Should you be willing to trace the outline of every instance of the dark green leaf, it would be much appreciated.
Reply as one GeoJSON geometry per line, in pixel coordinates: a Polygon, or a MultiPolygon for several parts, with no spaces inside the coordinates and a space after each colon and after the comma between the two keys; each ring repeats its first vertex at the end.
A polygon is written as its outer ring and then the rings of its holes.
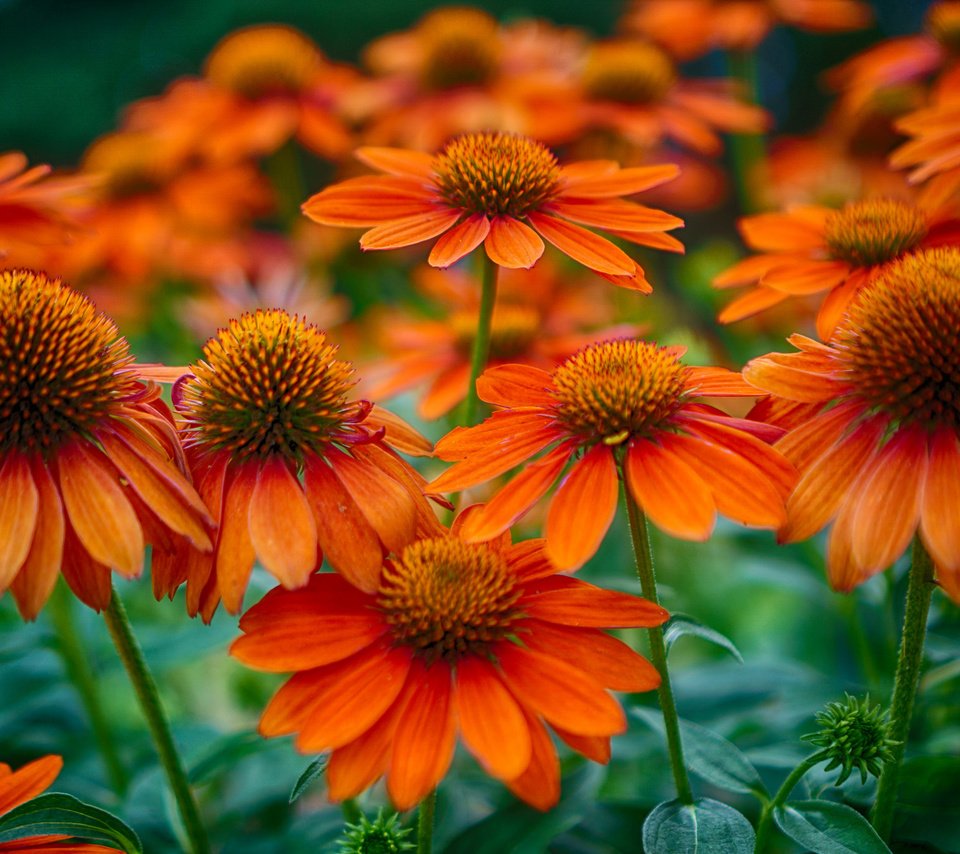
{"type": "MultiPolygon", "coordinates": [[[[685,760],[689,770],[714,785],[729,791],[753,794],[766,797],[767,793],[758,772],[744,754],[733,744],[721,736],[695,723],[681,720],[680,727],[685,760]]],[[[630,713],[661,734],[665,733],[662,716],[658,712],[642,707],[633,707],[630,713]]]]}
{"type": "Polygon", "coordinates": [[[292,803],[301,797],[304,792],[316,778],[320,776],[325,770],[329,760],[329,756],[325,754],[319,757],[308,766],[299,777],[292,790],[289,797],[289,802],[292,803]]]}
{"type": "Polygon", "coordinates": [[[802,846],[818,854],[889,854],[889,850],[865,818],[848,806],[828,800],[806,800],[789,803],[774,810],[774,820],[784,833],[802,846]]]}
{"type": "Polygon", "coordinates": [[[91,842],[111,845],[131,854],[140,854],[142,847],[136,833],[119,819],[108,812],[84,803],[69,795],[56,793],[49,793],[33,799],[0,817],[0,843],[43,835],[63,835],[91,842]]]}
{"type": "Polygon", "coordinates": [[[932,844],[945,851],[960,852],[960,799],[956,796],[960,789],[960,756],[929,755],[914,757],[906,761],[901,770],[899,791],[895,816],[894,837],[899,840],[923,841],[932,844]]]}
{"type": "Polygon", "coordinates": [[[683,614],[673,614],[664,629],[664,641],[668,652],[674,643],[682,636],[694,636],[722,648],[731,654],[739,663],[743,664],[742,655],[732,641],[722,634],[704,625],[691,616],[683,614]]]}
{"type": "Polygon", "coordinates": [[[743,815],[731,807],[715,800],[700,798],[691,805],[676,800],[659,804],[648,816],[643,826],[643,843],[646,854],[703,854],[707,852],[723,852],[727,854],[753,854],[755,836],[752,826],[743,815]]]}

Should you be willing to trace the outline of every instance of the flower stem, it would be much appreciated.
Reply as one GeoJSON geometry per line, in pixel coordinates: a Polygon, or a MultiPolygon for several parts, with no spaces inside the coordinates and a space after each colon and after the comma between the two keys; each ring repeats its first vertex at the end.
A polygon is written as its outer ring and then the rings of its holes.
{"type": "Polygon", "coordinates": [[[431,854],[433,838],[434,819],[437,793],[435,789],[423,799],[419,806],[418,813],[417,836],[417,854],[431,854]]]}
{"type": "Polygon", "coordinates": [[[96,678],[88,659],[74,619],[73,599],[62,581],[53,592],[48,611],[57,635],[57,649],[63,661],[66,673],[77,692],[84,707],[102,758],[111,788],[117,796],[122,797],[127,790],[128,776],[116,748],[116,740],[112,731],[97,688],[96,678]]]}
{"type": "Polygon", "coordinates": [[[927,620],[933,589],[933,563],[918,535],[914,541],[909,576],[904,619],[890,711],[890,736],[896,743],[892,750],[893,757],[884,767],[879,780],[876,799],[871,815],[871,820],[879,836],[886,842],[890,837],[901,766],[905,752],[922,661],[927,620]]]}
{"type": "Polygon", "coordinates": [[[104,611],[105,620],[112,639],[133,686],[177,805],[193,854],[208,854],[210,848],[188,780],[183,763],[176,749],[169,723],[163,709],[156,684],[148,668],[139,644],[136,639],[122,603],[117,593],[113,589],[110,603],[104,611]]]}
{"type": "MultiPolygon", "coordinates": [[[[662,626],[647,629],[650,647],[651,660],[661,676],[661,682],[658,688],[658,697],[663,716],[672,772],[679,800],[685,804],[692,804],[694,800],[684,761],[677,710],[672,692],[667,663],[667,656],[662,626]]],[[[637,571],[643,596],[650,601],[659,604],[652,556],[645,517],[628,489],[623,488],[637,571]]]]}
{"type": "MultiPolygon", "coordinates": [[[[754,196],[753,188],[763,185],[763,177],[759,172],[764,167],[766,156],[763,135],[758,133],[736,133],[730,135],[731,157],[736,186],[741,212],[746,214],[754,213],[761,207],[754,196]]],[[[755,52],[747,50],[732,50],[727,53],[728,66],[731,76],[740,83],[742,93],[751,104],[758,104],[758,84],[755,52]]]]}
{"type": "Polygon", "coordinates": [[[341,810],[346,822],[352,824],[358,824],[363,816],[363,813],[357,804],[355,799],[351,798],[346,798],[341,803],[341,810]]]}
{"type": "Polygon", "coordinates": [[[756,838],[754,850],[755,854],[762,854],[766,847],[768,842],[774,810],[783,805],[795,786],[810,769],[819,763],[829,758],[830,754],[828,750],[824,749],[813,754],[802,761],[789,775],[771,800],[764,804],[758,823],[756,831],[756,838]]]}
{"type": "Polygon", "coordinates": [[[481,284],[481,299],[479,309],[477,330],[472,349],[468,390],[464,406],[463,425],[469,427],[476,423],[479,400],[476,389],[476,380],[485,367],[489,356],[492,319],[496,297],[499,266],[484,253],[481,284]]]}

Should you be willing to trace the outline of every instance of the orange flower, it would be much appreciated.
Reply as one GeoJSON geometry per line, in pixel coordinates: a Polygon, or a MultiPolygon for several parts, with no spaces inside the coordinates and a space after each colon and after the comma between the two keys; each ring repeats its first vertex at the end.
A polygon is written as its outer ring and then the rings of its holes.
{"type": "Polygon", "coordinates": [[[622,465],[628,489],[655,525],[683,539],[707,540],[713,528],[717,511],[743,524],[777,528],[785,519],[783,504],[793,484],[793,468],[765,443],[779,436],[779,429],[731,417],[697,400],[703,397],[738,397],[756,394],[737,374],[720,368],[683,366],[678,349],[627,339],[604,342],[582,350],[550,373],[530,366],[510,365],[487,370],[477,381],[480,398],[503,409],[475,428],[457,428],[437,443],[436,454],[444,460],[460,460],[428,486],[437,492],[459,491],[504,473],[549,447],[547,453],[511,480],[464,526],[467,539],[483,541],[497,535],[523,516],[551,487],[572,460],[573,464],[549,506],[544,531],[548,556],[562,569],[575,569],[595,554],[615,514],[618,492],[618,467],[622,465]]]}
{"type": "Polygon", "coordinates": [[[389,797],[397,809],[410,809],[437,786],[451,764],[457,733],[488,773],[502,780],[519,797],[541,810],[551,808],[559,798],[559,767],[546,722],[564,742],[587,757],[605,763],[610,755],[609,737],[627,729],[622,709],[608,691],[647,691],[660,684],[656,669],[624,644],[600,630],[609,627],[660,626],[669,616],[661,607],[635,596],[603,590],[573,578],[557,575],[538,539],[511,545],[508,534],[488,544],[466,544],[458,534],[462,515],[451,531],[415,541],[386,560],[377,588],[361,593],[335,574],[314,575],[303,591],[274,590],[244,615],[239,625],[246,635],[234,642],[230,652],[250,667],[276,672],[297,671],[272,699],[261,718],[260,731],[265,737],[297,733],[296,747],[303,752],[332,751],[327,768],[328,793],[334,802],[355,796],[385,774],[389,797]]]}
{"type": "Polygon", "coordinates": [[[659,43],[680,59],[689,60],[718,48],[737,50],[753,50],[779,21],[815,32],[837,32],[862,28],[870,23],[872,16],[869,5],[858,0],[633,0],[625,16],[623,25],[628,31],[636,32],[659,43]]]}
{"type": "Polygon", "coordinates": [[[943,200],[943,189],[932,188],[913,202],[880,198],[849,202],[840,211],[814,205],[793,207],[782,213],[765,213],[740,219],[739,228],[747,244],[763,253],[742,260],[714,279],[714,287],[725,288],[754,284],[754,288],[728,305],[719,316],[720,323],[729,323],[755,314],[789,298],[828,292],[816,318],[819,337],[827,341],[857,292],[889,262],[918,249],[955,242],[960,231],[955,199],[943,200]]]}
{"type": "Polygon", "coordinates": [[[184,417],[184,443],[200,492],[220,524],[212,553],[204,554],[185,546],[155,555],[154,589],[171,594],[186,579],[188,612],[210,619],[221,598],[229,612],[239,612],[255,559],[282,584],[290,589],[304,586],[325,555],[331,564],[361,590],[376,590],[384,548],[401,549],[421,530],[437,524],[421,492],[422,478],[390,450],[385,441],[409,453],[429,454],[430,444],[397,417],[364,401],[349,401],[347,394],[354,382],[351,363],[335,359],[336,349],[318,328],[278,309],[242,315],[205,344],[204,355],[174,387],[174,401],[184,417]]]}
{"type": "Polygon", "coordinates": [[[735,83],[728,80],[684,80],[679,77],[674,61],[653,43],[634,40],[616,40],[594,44],[587,53],[576,75],[559,79],[554,85],[544,84],[539,91],[532,88],[528,106],[538,136],[550,144],[570,142],[591,131],[610,131],[647,149],[669,138],[700,154],[717,155],[723,148],[717,130],[753,133],[764,131],[770,121],[765,111],[736,99],[735,83]]]}
{"type": "Polygon", "coordinates": [[[908,179],[912,182],[924,181],[934,175],[949,174],[952,181],[960,172],[960,71],[959,66],[945,77],[940,96],[929,106],[906,115],[896,122],[896,129],[913,138],[891,154],[890,163],[894,168],[913,167],[908,179]]]}
{"type": "Polygon", "coordinates": [[[960,602],[960,338],[960,249],[942,247],[906,257],[887,267],[853,302],[830,344],[823,345],[798,335],[790,339],[799,353],[766,355],[749,363],[743,373],[750,383],[773,395],[774,406],[786,410],[789,432],[776,447],[801,470],[801,478],[787,505],[788,522],[778,533],[782,541],[803,540],[834,521],[826,553],[831,586],[846,592],[894,563],[917,533],[938,566],[939,580],[951,597],[960,602]]]}
{"type": "MultiPolygon", "coordinates": [[[[58,755],[48,755],[22,766],[15,772],[6,764],[0,762],[0,816],[36,797],[49,787],[62,769],[63,761],[58,755]]],[[[86,843],[70,843],[65,835],[43,835],[30,837],[8,842],[0,842],[0,852],[20,852],[24,854],[104,854],[121,850],[111,847],[86,843]]]]}
{"type": "Polygon", "coordinates": [[[545,239],[561,251],[618,285],[646,292],[651,290],[639,265],[618,247],[583,226],[599,227],[630,242],[680,252],[683,245],[664,232],[682,225],[682,219],[621,199],[662,183],[677,175],[677,167],[668,165],[621,169],[612,161],[595,161],[559,166],[556,157],[539,142],[517,135],[489,132],[458,137],[433,156],[400,149],[364,148],[357,151],[358,159],[388,175],[353,178],[328,188],[310,198],[302,207],[308,217],[324,225],[370,228],[359,241],[362,249],[392,249],[438,238],[431,251],[428,263],[441,268],[450,266],[483,243],[488,257],[502,268],[530,268],[543,255],[545,239]]]}
{"type": "Polygon", "coordinates": [[[10,589],[24,618],[34,619],[50,594],[60,571],[81,601],[98,610],[108,606],[111,594],[110,569],[130,578],[141,573],[145,542],[160,546],[185,538],[199,549],[210,549],[212,520],[188,480],[170,414],[159,398],[159,386],[140,382],[126,343],[111,320],[98,312],[90,301],[57,281],[27,270],[0,271],[0,506],[0,594],[10,589]]]}
{"type": "MultiPolygon", "coordinates": [[[[434,320],[397,317],[394,310],[385,319],[375,338],[383,357],[366,368],[369,381],[365,386],[370,396],[382,400],[407,389],[430,383],[418,404],[418,414],[425,419],[439,419],[467,396],[472,345],[476,334],[480,287],[475,277],[458,270],[442,272],[426,266],[413,275],[421,291],[445,303],[446,317],[434,320]]],[[[614,314],[612,302],[606,297],[610,292],[601,282],[565,284],[558,270],[543,260],[531,271],[507,270],[500,280],[492,321],[489,364],[522,363],[549,369],[595,338],[595,333],[584,331],[610,322],[614,314]]],[[[635,324],[620,324],[610,335],[636,335],[641,331],[635,324]]]]}

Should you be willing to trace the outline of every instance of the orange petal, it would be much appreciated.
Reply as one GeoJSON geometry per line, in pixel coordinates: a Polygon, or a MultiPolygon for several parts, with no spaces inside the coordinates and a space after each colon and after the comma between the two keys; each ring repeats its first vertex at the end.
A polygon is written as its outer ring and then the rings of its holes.
{"type": "Polygon", "coordinates": [[[406,454],[414,456],[431,456],[433,449],[432,443],[401,417],[379,405],[374,405],[363,423],[375,430],[382,427],[385,431],[383,441],[392,447],[406,454]]]}
{"type": "MultiPolygon", "coordinates": [[[[530,411],[509,411],[497,412],[474,427],[458,427],[436,442],[435,452],[439,458],[447,461],[464,459],[476,455],[482,455],[493,447],[498,454],[515,441],[525,445],[532,435],[549,431],[556,426],[552,413],[542,409],[530,411]]],[[[552,435],[556,438],[556,428],[552,435]]]]}
{"type": "Polygon", "coordinates": [[[850,273],[850,266],[846,262],[828,261],[808,261],[788,266],[782,266],[771,269],[760,281],[760,285],[795,296],[801,296],[813,294],[832,289],[843,283],[850,273]]]}
{"type": "Polygon", "coordinates": [[[730,303],[718,314],[718,322],[725,324],[734,322],[754,315],[782,302],[788,298],[788,294],[771,288],[755,287],[730,303]]]}
{"type": "Polygon", "coordinates": [[[544,528],[548,556],[562,570],[577,569],[596,553],[615,515],[619,488],[619,480],[612,450],[602,443],[595,446],[575,463],[560,485],[550,504],[544,528]]]}
{"type": "Polygon", "coordinates": [[[563,660],[547,654],[518,646],[510,642],[499,642],[493,650],[502,668],[504,681],[521,702],[551,723],[577,734],[605,736],[626,731],[626,722],[622,709],[613,697],[603,689],[602,685],[582,670],[563,660]]]}
{"type": "Polygon", "coordinates": [[[599,169],[590,174],[586,169],[582,175],[578,175],[571,167],[576,163],[561,169],[561,179],[565,185],[560,198],[610,198],[636,194],[660,185],[675,178],[680,172],[679,166],[671,163],[656,165],[633,167],[608,171],[604,174],[598,174],[599,169]]]}
{"type": "Polygon", "coordinates": [[[529,406],[552,407],[557,401],[550,392],[553,387],[551,374],[543,369],[528,365],[506,364],[487,368],[477,379],[477,392],[481,400],[498,406],[513,407],[529,406]]]}
{"type": "Polygon", "coordinates": [[[453,706],[450,668],[443,662],[436,662],[428,670],[416,659],[411,669],[411,688],[400,711],[393,737],[393,745],[387,781],[387,791],[394,806],[399,810],[411,809],[433,790],[447,771],[453,756],[456,728],[453,706]]]}
{"type": "Polygon", "coordinates": [[[63,765],[63,760],[58,755],[48,755],[22,766],[15,772],[0,776],[0,815],[37,796],[47,789],[57,777],[63,765]]]}
{"type": "Polygon", "coordinates": [[[248,516],[250,541],[261,564],[289,590],[303,586],[317,566],[317,530],[313,514],[299,482],[290,471],[286,462],[278,456],[271,456],[259,469],[255,485],[250,498],[248,516]]]}
{"type": "Polygon", "coordinates": [[[540,581],[520,600],[527,616],[547,622],[565,625],[604,628],[649,627],[661,625],[669,618],[669,614],[660,606],[638,596],[599,588],[568,576],[557,575],[540,581]]]}
{"type": "Polygon", "coordinates": [[[823,230],[814,223],[793,211],[789,213],[767,213],[746,217],[740,220],[739,227],[745,241],[751,247],[767,252],[795,252],[799,251],[825,249],[823,230]]]}
{"type": "MultiPolygon", "coordinates": [[[[384,774],[388,768],[399,711],[404,701],[404,692],[394,704],[368,731],[351,743],[332,752],[327,768],[328,793],[331,800],[339,801],[356,796],[384,774]]],[[[412,690],[410,678],[402,690],[407,694],[412,690]]]]}
{"type": "Polygon", "coordinates": [[[862,405],[857,403],[844,403],[833,407],[791,429],[776,445],[777,450],[802,473],[844,433],[859,417],[862,405]]]}
{"type": "Polygon", "coordinates": [[[432,156],[422,152],[404,149],[388,147],[376,147],[364,146],[354,151],[354,156],[363,163],[373,168],[389,174],[410,177],[430,181],[434,174],[432,156]]]}
{"type": "Polygon", "coordinates": [[[607,764],[611,756],[611,750],[610,737],[575,735],[555,726],[553,728],[558,737],[568,746],[588,758],[600,764],[607,764]]]}
{"type": "Polygon", "coordinates": [[[715,288],[726,288],[755,283],[759,281],[765,274],[775,267],[784,265],[785,257],[778,254],[765,254],[744,258],[714,278],[712,283],[715,288]]]}
{"type": "Polygon", "coordinates": [[[830,375],[804,369],[799,359],[794,360],[789,357],[799,357],[805,354],[771,354],[750,360],[743,370],[743,376],[749,383],[771,394],[791,400],[803,402],[822,402],[835,398],[843,383],[830,375]]]}
{"type": "Polygon", "coordinates": [[[663,211],[620,200],[610,201],[586,201],[552,202],[544,208],[544,213],[556,215],[579,224],[603,229],[627,232],[660,232],[684,226],[684,220],[663,211]]]}
{"type": "Polygon", "coordinates": [[[531,740],[531,760],[523,773],[505,783],[513,794],[538,810],[545,811],[556,805],[560,796],[560,778],[559,763],[553,742],[540,720],[527,712],[524,712],[531,740]]]}
{"type": "Polygon", "coordinates": [[[6,590],[28,556],[38,523],[39,495],[26,458],[15,452],[9,452],[0,470],[0,592],[6,590]]]}
{"type": "Polygon", "coordinates": [[[65,514],[63,562],[61,569],[64,578],[70,588],[80,601],[99,612],[109,605],[112,593],[112,577],[110,568],[94,560],[80,542],[65,514]]]}
{"type": "Polygon", "coordinates": [[[255,463],[248,463],[240,466],[235,470],[232,481],[226,485],[215,560],[216,576],[225,608],[231,613],[236,613],[240,610],[244,593],[256,558],[256,553],[250,537],[248,520],[251,499],[257,480],[257,467],[255,463]]]}
{"type": "Polygon", "coordinates": [[[928,470],[923,492],[921,527],[925,544],[938,565],[953,572],[960,568],[960,448],[954,431],[949,428],[941,428],[930,437],[928,470]]]}
{"type": "Polygon", "coordinates": [[[449,412],[459,403],[466,398],[469,386],[470,372],[470,365],[464,361],[446,369],[442,369],[419,402],[418,409],[418,415],[426,420],[436,420],[449,412]]]}
{"type": "Polygon", "coordinates": [[[634,440],[628,448],[625,461],[625,471],[628,488],[650,520],[664,531],[679,538],[702,541],[708,539],[714,527],[716,506],[709,488],[690,466],[674,455],[667,452],[659,445],[647,440],[634,440]]]}
{"type": "Polygon", "coordinates": [[[443,208],[399,219],[375,227],[366,232],[360,239],[360,247],[365,250],[383,250],[403,247],[419,243],[436,237],[455,225],[460,216],[460,211],[443,208]]]}
{"type": "Polygon", "coordinates": [[[428,262],[432,267],[443,268],[449,267],[471,252],[486,239],[491,230],[490,222],[485,215],[475,214],[457,225],[442,235],[434,245],[429,255],[428,262]]]}
{"type": "Polygon", "coordinates": [[[100,460],[77,441],[64,446],[57,455],[61,493],[65,509],[78,538],[94,560],[128,576],[137,576],[142,569],[144,552],[144,538],[136,513],[124,494],[115,474],[107,469],[108,462],[100,460]]]}
{"type": "Polygon", "coordinates": [[[454,695],[463,742],[489,773],[501,779],[509,779],[519,776],[531,762],[531,743],[530,732],[523,714],[512,694],[507,690],[493,664],[478,657],[465,657],[457,664],[454,695]]]}
{"type": "Polygon", "coordinates": [[[485,241],[485,249],[490,260],[502,267],[514,269],[527,269],[533,266],[543,254],[544,248],[543,242],[537,233],[523,222],[508,216],[498,216],[491,221],[489,234],[485,241]]]}
{"type": "Polygon", "coordinates": [[[561,251],[580,263],[599,272],[619,276],[633,276],[637,263],[608,240],[592,232],[568,222],[546,215],[531,213],[527,217],[539,234],[561,251]]]}
{"type": "Polygon", "coordinates": [[[846,502],[841,508],[828,537],[826,559],[828,578],[831,588],[843,592],[848,592],[874,574],[877,570],[871,571],[858,564],[853,557],[852,542],[852,522],[857,504],[855,499],[846,502]]]}

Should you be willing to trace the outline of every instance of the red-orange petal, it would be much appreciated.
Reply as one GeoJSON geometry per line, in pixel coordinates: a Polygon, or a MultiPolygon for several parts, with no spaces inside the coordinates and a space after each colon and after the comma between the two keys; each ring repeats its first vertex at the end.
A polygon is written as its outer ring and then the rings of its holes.
{"type": "Polygon", "coordinates": [[[256,553],[250,537],[248,520],[251,499],[257,480],[257,467],[255,463],[247,463],[237,467],[230,482],[226,484],[215,559],[216,578],[225,608],[231,613],[237,613],[241,608],[243,597],[256,557],[256,553]]]}
{"type": "Polygon", "coordinates": [[[363,163],[373,168],[392,175],[405,176],[430,181],[434,176],[433,163],[433,157],[426,153],[412,150],[389,147],[380,147],[364,146],[354,151],[354,156],[363,163]]]}
{"type": "Polygon", "coordinates": [[[486,239],[490,232],[491,228],[490,222],[485,215],[475,214],[442,234],[433,247],[428,258],[428,262],[432,267],[445,268],[455,263],[475,249],[486,239]]]}
{"type": "Polygon", "coordinates": [[[477,379],[477,392],[481,400],[496,405],[508,407],[519,407],[526,406],[551,407],[556,401],[550,391],[553,385],[550,373],[534,366],[517,364],[506,364],[487,368],[477,379]]]}
{"type": "Polygon", "coordinates": [[[848,277],[851,268],[846,262],[813,260],[802,262],[789,266],[779,266],[772,269],[760,280],[762,286],[786,293],[792,296],[802,296],[814,294],[837,287],[848,277]]]}
{"type": "Polygon", "coordinates": [[[740,220],[739,227],[745,241],[751,247],[767,252],[792,252],[821,249],[825,247],[822,222],[829,210],[811,207],[795,209],[788,213],[766,213],[746,217],[740,220]],[[805,215],[812,212],[816,213],[813,218],[805,215]]]}
{"type": "Polygon", "coordinates": [[[375,430],[382,427],[385,431],[383,441],[390,446],[406,454],[417,456],[428,456],[432,454],[433,446],[431,442],[401,417],[379,405],[373,405],[363,424],[375,430]]]}
{"type": "Polygon", "coordinates": [[[399,710],[403,706],[404,695],[412,690],[410,678],[394,704],[368,731],[351,743],[333,751],[327,767],[327,777],[328,793],[331,800],[339,801],[356,796],[386,772],[388,767],[399,710]]]}
{"type": "Polygon", "coordinates": [[[549,810],[558,802],[560,795],[560,782],[559,763],[553,742],[545,728],[538,718],[526,711],[524,712],[531,738],[531,759],[523,773],[506,783],[511,792],[526,803],[541,811],[549,810]]]}
{"type": "Polygon", "coordinates": [[[548,215],[530,213],[527,218],[539,234],[563,253],[593,270],[617,276],[633,276],[637,265],[634,260],[608,240],[584,228],[548,215]]]}
{"type": "Polygon", "coordinates": [[[960,568],[960,448],[954,431],[949,428],[941,428],[930,437],[927,474],[924,486],[921,514],[921,529],[924,541],[936,564],[953,572],[960,568]]]}
{"type": "Polygon", "coordinates": [[[602,589],[572,577],[556,575],[539,582],[521,598],[522,609],[528,617],[563,625],[604,628],[649,627],[661,625],[669,618],[668,612],[660,606],[643,598],[620,592],[602,589]]]}
{"type": "Polygon", "coordinates": [[[0,469],[0,592],[7,589],[29,554],[38,522],[39,494],[26,457],[11,451],[0,469]]]}
{"type": "Polygon", "coordinates": [[[732,323],[751,316],[780,303],[788,298],[788,294],[769,288],[757,286],[730,303],[718,314],[718,322],[722,324],[732,323]]]}
{"type": "Polygon", "coordinates": [[[565,185],[560,198],[611,198],[632,195],[660,185],[675,178],[680,172],[679,166],[671,163],[601,171],[597,169],[592,171],[584,170],[580,175],[569,166],[565,167],[561,170],[561,179],[565,185]]]}
{"type": "Polygon", "coordinates": [[[484,242],[485,249],[490,260],[502,267],[513,269],[527,269],[533,266],[543,254],[544,245],[539,235],[532,229],[521,221],[509,216],[498,216],[491,221],[489,233],[484,242]]]}
{"type": "Polygon", "coordinates": [[[22,766],[15,772],[0,775],[0,815],[33,798],[45,791],[55,780],[63,766],[62,758],[55,755],[48,755],[22,766]]]}
{"type": "Polygon", "coordinates": [[[360,245],[363,250],[382,250],[405,247],[429,240],[436,237],[455,225],[460,215],[459,211],[442,208],[391,221],[375,227],[364,233],[360,240],[360,245]]]}

